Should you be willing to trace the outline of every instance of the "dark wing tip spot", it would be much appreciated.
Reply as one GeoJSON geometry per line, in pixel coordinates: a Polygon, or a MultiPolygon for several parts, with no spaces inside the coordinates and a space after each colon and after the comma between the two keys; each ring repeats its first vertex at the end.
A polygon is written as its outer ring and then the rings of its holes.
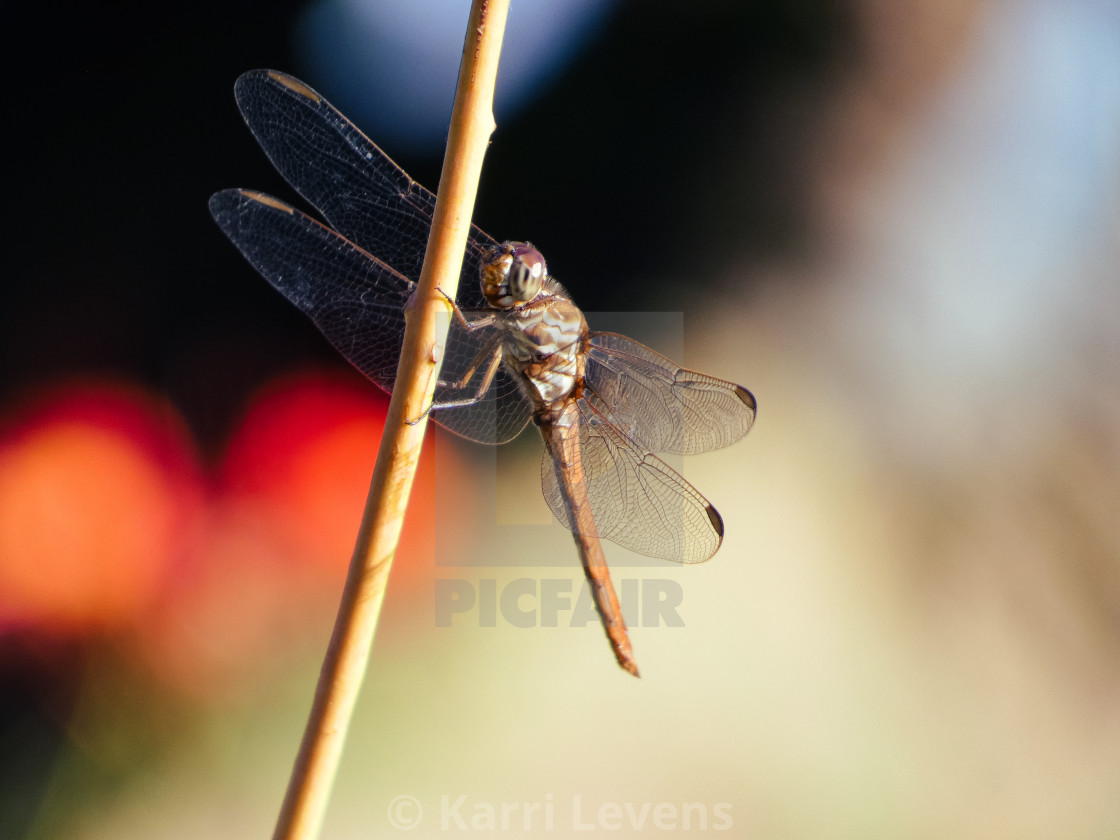
{"type": "Polygon", "coordinates": [[[752,393],[744,387],[736,385],[735,388],[735,395],[750,409],[752,413],[757,413],[757,403],[752,393]]]}
{"type": "Polygon", "coordinates": [[[718,511],[709,503],[706,506],[705,510],[712,528],[721,542],[724,535],[724,526],[722,518],[718,511]]]}

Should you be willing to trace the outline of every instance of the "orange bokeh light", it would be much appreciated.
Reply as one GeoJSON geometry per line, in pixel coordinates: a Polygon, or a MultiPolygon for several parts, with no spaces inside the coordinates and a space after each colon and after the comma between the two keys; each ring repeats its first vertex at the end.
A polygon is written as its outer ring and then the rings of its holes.
{"type": "Polygon", "coordinates": [[[177,415],[166,405],[135,388],[116,384],[81,384],[59,388],[39,398],[21,420],[9,425],[0,439],[0,621],[43,625],[59,631],[82,631],[125,624],[156,597],[182,552],[184,536],[202,495],[192,450],[177,415]]]}
{"type": "MultiPolygon", "coordinates": [[[[112,634],[166,683],[196,697],[224,698],[267,677],[309,634],[326,633],[353,548],[384,425],[387,400],[368,383],[336,374],[308,373],[273,382],[254,395],[211,481],[205,483],[195,447],[180,417],[165,401],[133,385],[83,382],[56,387],[30,402],[21,415],[0,425],[0,632],[22,628],[53,635],[112,634]]],[[[395,597],[417,597],[434,575],[435,469],[430,437],[414,486],[393,576],[395,597]]],[[[439,452],[441,482],[467,482],[466,468],[453,446],[439,452]]]]}

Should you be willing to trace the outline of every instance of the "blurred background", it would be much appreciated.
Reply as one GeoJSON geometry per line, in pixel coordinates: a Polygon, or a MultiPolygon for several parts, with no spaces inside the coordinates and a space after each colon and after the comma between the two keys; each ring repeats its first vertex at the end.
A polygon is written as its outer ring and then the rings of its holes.
{"type": "MultiPolygon", "coordinates": [[[[476,482],[495,455],[432,431],[323,837],[438,836],[460,824],[552,835],[582,825],[632,835],[719,830],[736,837],[1097,838],[1120,836],[1120,4],[1112,0],[759,0],[691,3],[513,2],[502,61],[497,120],[474,218],[496,238],[531,238],[588,313],[677,313],[678,335],[638,335],[657,349],[679,343],[686,365],[748,385],[759,399],[760,419],[744,443],[686,463],[687,475],[722,511],[728,536],[714,560],[692,569],[640,564],[608,545],[624,590],[650,580],[679,586],[682,627],[634,626],[640,682],[617,670],[596,623],[519,626],[473,609],[439,622],[439,588],[582,579],[571,541],[558,525],[498,526],[476,482]]],[[[234,78],[254,66],[287,70],[319,89],[421,183],[436,188],[468,3],[342,1],[4,6],[7,256],[0,291],[0,836],[7,838],[249,837],[270,835],[305,721],[377,447],[386,402],[238,256],[207,215],[207,196],[225,186],[260,188],[300,204],[257,148],[232,102],[234,78]]],[[[501,453],[501,472],[536,500],[539,444],[528,434],[501,453]]]]}

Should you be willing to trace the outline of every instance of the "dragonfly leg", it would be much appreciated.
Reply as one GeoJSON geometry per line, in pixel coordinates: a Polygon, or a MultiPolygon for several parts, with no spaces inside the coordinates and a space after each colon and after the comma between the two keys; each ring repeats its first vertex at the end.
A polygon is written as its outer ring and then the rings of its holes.
{"type": "Polygon", "coordinates": [[[434,410],[467,406],[475,404],[481,401],[492,384],[501,361],[501,351],[499,345],[500,337],[496,336],[494,340],[488,343],[476,356],[464,376],[456,383],[439,383],[446,386],[457,389],[465,389],[489,353],[491,359],[475,393],[471,396],[460,399],[437,402],[433,401],[418,417],[405,421],[410,425],[414,425],[434,410]]]}
{"type": "Polygon", "coordinates": [[[488,388],[492,380],[498,363],[494,361],[495,357],[500,361],[500,351],[501,335],[495,335],[480,348],[459,380],[450,382],[442,380],[438,381],[441,386],[461,390],[466,388],[484,362],[489,361],[490,367],[485,375],[485,387],[488,388]]]}
{"type": "Polygon", "coordinates": [[[459,307],[457,303],[448,295],[441,288],[437,287],[437,291],[442,295],[451,307],[452,311],[462,326],[469,331],[473,331],[492,326],[496,322],[497,317],[496,313],[490,312],[482,312],[474,320],[468,319],[465,311],[459,307]]]}
{"type": "MultiPolygon", "coordinates": [[[[491,386],[501,362],[502,356],[499,348],[495,348],[492,352],[488,366],[475,392],[472,396],[461,399],[438,402],[433,404],[432,408],[438,409],[470,405],[481,401],[491,386]]],[[[459,383],[453,383],[451,387],[465,389],[477,371],[479,364],[474,364],[468,372],[459,383]]]]}

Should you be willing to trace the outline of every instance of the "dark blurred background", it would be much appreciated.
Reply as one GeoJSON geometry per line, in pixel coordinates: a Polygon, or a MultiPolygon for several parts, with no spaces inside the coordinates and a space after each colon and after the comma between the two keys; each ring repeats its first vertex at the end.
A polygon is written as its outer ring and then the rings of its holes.
{"type": "MultiPolygon", "coordinates": [[[[226,4],[162,9],[123,7],[111,14],[81,6],[50,14],[26,8],[5,13],[13,115],[11,127],[15,261],[3,290],[2,378],[5,397],[54,377],[90,371],[125,373],[169,394],[208,448],[220,442],[244,393],[299,360],[333,361],[332,354],[289,306],[247,277],[205,212],[208,194],[225,186],[249,186],[293,197],[256,146],[235,109],[231,85],[239,73],[256,66],[283,69],[305,79],[365,128],[416,179],[436,189],[461,40],[458,6],[438,3],[416,12],[430,37],[441,36],[442,56],[407,53],[408,42],[378,68],[392,77],[362,82],[345,58],[374,60],[394,43],[391,26],[407,26],[406,5],[394,18],[369,24],[362,44],[337,46],[358,4],[226,4]],[[428,83],[419,102],[408,84],[413,76],[428,83]]],[[[535,238],[586,309],[631,310],[636,289],[654,309],[686,307],[689,295],[663,289],[671,278],[704,274],[747,257],[777,257],[804,250],[811,224],[806,166],[829,92],[856,67],[863,46],[851,4],[812,0],[804,3],[704,3],[684,14],[674,3],[514,7],[502,82],[519,68],[540,82],[500,109],[475,218],[498,238],[535,238]],[[547,38],[558,18],[577,17],[557,46],[547,38]],[[524,29],[541,33],[527,45],[542,54],[520,57],[524,29]]]]}
{"type": "MultiPolygon", "coordinates": [[[[474,613],[438,627],[433,595],[439,581],[581,576],[561,527],[482,528],[475,473],[492,455],[432,432],[324,837],[394,834],[393,797],[407,793],[424,807],[420,833],[439,834],[440,800],[555,803],[556,830],[613,802],[731,816],[734,837],[1112,837],[1120,828],[1120,310],[1120,4],[1111,0],[753,0],[749,2],[513,2],[500,73],[496,131],[485,164],[474,221],[497,238],[531,238],[587,313],[680,313],[682,335],[641,335],[656,347],[682,345],[685,364],[748,385],[760,400],[759,422],[743,444],[688,464],[687,476],[721,508],[728,535],[718,557],[699,568],[627,567],[618,574],[680,581],[684,628],[634,626],[642,682],[616,672],[597,628],[488,626],[474,613]],[[547,573],[508,565],[529,546],[547,558],[547,573]]],[[[270,832],[300,736],[376,452],[385,402],[233,249],[208,216],[206,198],[221,187],[259,188],[300,205],[254,143],[232,100],[233,80],[250,67],[280,68],[308,82],[356,122],[419,182],[436,189],[468,3],[305,2],[98,6],[7,4],[1,13],[8,257],[0,290],[0,837],[260,836],[270,832]]],[[[524,477],[516,512],[531,520],[540,449],[529,437],[509,447],[509,474],[524,477]]],[[[616,834],[661,833],[651,820],[616,834]]]]}

